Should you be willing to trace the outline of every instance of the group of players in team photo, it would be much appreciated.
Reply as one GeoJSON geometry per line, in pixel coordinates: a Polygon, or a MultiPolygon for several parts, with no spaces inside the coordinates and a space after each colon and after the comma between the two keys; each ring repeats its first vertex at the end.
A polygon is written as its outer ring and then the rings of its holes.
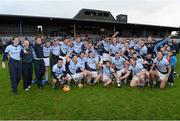
{"type": "Polygon", "coordinates": [[[160,40],[155,40],[151,37],[143,38],[125,38],[123,39],[118,37],[118,32],[115,32],[114,35],[105,35],[101,41],[94,42],[90,39],[77,35],[74,39],[74,37],[55,38],[53,41],[51,38],[42,39],[40,35],[36,37],[34,43],[32,43],[26,38],[20,41],[19,37],[13,37],[12,44],[7,46],[4,53],[2,61],[2,67],[5,68],[6,66],[5,61],[8,60],[8,64],[11,83],[12,90],[14,94],[17,94],[17,88],[22,76],[23,82],[23,87],[25,91],[28,91],[31,87],[32,84],[37,84],[40,89],[43,89],[47,84],[51,84],[53,89],[61,88],[65,91],[70,91],[71,85],[75,84],[80,88],[86,87],[88,85],[94,86],[99,83],[106,87],[113,85],[120,87],[123,85],[130,85],[130,87],[139,87],[143,90],[145,86],[153,87],[156,86],[163,88],[167,85],[172,86],[174,85],[174,75],[175,67],[177,62],[176,55],[176,50],[173,43],[176,40],[171,39],[171,36],[160,40]],[[35,78],[33,78],[33,71],[35,74],[35,78]]]}

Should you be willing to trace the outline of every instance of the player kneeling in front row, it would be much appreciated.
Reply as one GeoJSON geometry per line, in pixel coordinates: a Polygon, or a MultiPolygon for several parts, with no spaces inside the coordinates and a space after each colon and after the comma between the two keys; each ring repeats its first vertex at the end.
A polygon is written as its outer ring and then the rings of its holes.
{"type": "Polygon", "coordinates": [[[112,58],[112,62],[114,69],[116,72],[116,74],[118,78],[118,80],[116,80],[117,85],[120,86],[122,82],[123,81],[126,85],[127,81],[127,76],[122,76],[125,75],[128,73],[128,69],[126,69],[126,60],[122,57],[121,57],[119,52],[116,52],[115,55],[116,56],[112,58]]]}
{"type": "Polygon", "coordinates": [[[116,80],[118,80],[117,75],[116,75],[114,70],[111,66],[111,65],[110,61],[104,61],[104,64],[101,66],[103,67],[102,71],[101,80],[102,80],[104,84],[104,88],[105,87],[109,86],[112,82],[112,76],[114,76],[116,80]]]}
{"type": "Polygon", "coordinates": [[[66,66],[68,74],[67,75],[69,81],[74,80],[75,84],[78,84],[76,85],[80,88],[83,87],[83,86],[81,82],[84,76],[84,74],[83,70],[79,64],[78,62],[78,58],[75,54],[71,60],[68,56],[67,59],[66,66]]]}
{"type": "Polygon", "coordinates": [[[86,71],[85,69],[86,77],[85,79],[87,80],[87,84],[90,85],[95,85],[98,80],[99,80],[100,76],[100,73],[99,76],[97,70],[99,63],[99,61],[97,56],[95,56],[95,52],[94,54],[91,50],[89,53],[88,59],[87,57],[87,62],[85,62],[85,67],[86,71]]]}
{"type": "Polygon", "coordinates": [[[140,63],[136,61],[136,58],[132,58],[130,59],[130,63],[131,65],[129,67],[129,71],[132,71],[133,77],[130,83],[130,86],[133,87],[137,86],[144,87],[145,83],[145,79],[150,77],[149,76],[149,75],[146,69],[143,69],[143,65],[140,63]]]}
{"type": "Polygon", "coordinates": [[[68,81],[68,79],[66,75],[66,70],[64,65],[63,64],[63,59],[59,58],[58,63],[53,66],[52,73],[53,78],[52,83],[52,85],[54,89],[58,87],[59,86],[69,85],[68,86],[70,85],[70,81],[68,81]]]}
{"type": "Polygon", "coordinates": [[[160,83],[160,88],[164,88],[171,72],[171,67],[167,59],[163,57],[163,52],[161,51],[160,50],[157,54],[157,58],[155,58],[151,69],[150,72],[151,80],[154,81],[155,81],[155,77],[158,78],[158,79],[160,83]],[[156,70],[153,70],[154,69],[156,70]]]}

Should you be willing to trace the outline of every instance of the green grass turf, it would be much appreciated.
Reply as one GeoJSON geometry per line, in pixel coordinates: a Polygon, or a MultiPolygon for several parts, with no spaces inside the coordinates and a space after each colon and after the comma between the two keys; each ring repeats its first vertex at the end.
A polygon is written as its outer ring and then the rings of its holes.
{"type": "MultiPolygon", "coordinates": [[[[150,88],[146,87],[142,93],[138,88],[132,88],[124,86],[120,88],[113,86],[107,88],[103,88],[100,84],[93,87],[88,87],[80,89],[73,85],[71,92],[66,93],[59,89],[57,90],[53,90],[50,85],[46,85],[45,89],[41,90],[36,87],[38,86],[33,86],[29,92],[25,92],[22,88],[22,80],[18,88],[19,95],[16,96],[12,94],[10,87],[10,83],[9,78],[8,69],[2,69],[0,66],[0,119],[180,119],[180,77],[175,80],[175,87],[167,87],[161,90],[158,87],[154,88],[150,88]]],[[[176,69],[177,73],[180,73],[180,63],[178,63],[176,69]]],[[[179,60],[180,59],[180,55],[178,55],[179,60]]]]}

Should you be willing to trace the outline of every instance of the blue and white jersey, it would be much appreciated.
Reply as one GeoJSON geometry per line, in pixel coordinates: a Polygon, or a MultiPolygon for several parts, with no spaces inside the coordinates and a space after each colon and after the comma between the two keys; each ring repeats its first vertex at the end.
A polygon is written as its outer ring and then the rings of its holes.
{"type": "Polygon", "coordinates": [[[58,56],[60,55],[60,46],[58,45],[54,46],[52,46],[52,54],[58,56]]]}
{"type": "Polygon", "coordinates": [[[115,53],[120,51],[120,50],[123,46],[120,44],[114,44],[116,45],[112,44],[110,45],[110,49],[114,55],[115,53]]]}
{"type": "Polygon", "coordinates": [[[92,53],[96,55],[97,53],[97,52],[93,47],[91,48],[86,49],[85,53],[87,54],[88,53],[91,51],[92,53]]]}
{"type": "Polygon", "coordinates": [[[147,52],[147,48],[145,44],[142,48],[141,46],[140,49],[139,54],[142,56],[146,56],[147,52]]]}
{"type": "Polygon", "coordinates": [[[79,66],[83,69],[85,69],[85,62],[87,62],[87,58],[82,58],[78,57],[78,62],[79,66]]]}
{"type": "Polygon", "coordinates": [[[124,51],[125,51],[130,49],[129,45],[128,47],[126,47],[123,45],[121,49],[124,51]]]}
{"type": "Polygon", "coordinates": [[[52,50],[52,46],[46,47],[47,46],[43,46],[43,49],[44,57],[49,57],[52,50]]]}
{"type": "Polygon", "coordinates": [[[63,42],[60,42],[60,48],[62,55],[66,55],[68,53],[69,47],[68,45],[63,42]]]}
{"type": "Polygon", "coordinates": [[[132,71],[133,74],[135,75],[139,75],[142,69],[143,69],[143,65],[141,63],[137,63],[137,61],[135,66],[131,65],[129,66],[129,70],[132,71]]]}
{"type": "Polygon", "coordinates": [[[76,74],[79,69],[80,69],[80,65],[77,63],[78,64],[75,63],[71,60],[69,63],[68,68],[71,74],[76,74]]]}
{"type": "Polygon", "coordinates": [[[139,53],[140,49],[139,48],[139,43],[137,43],[134,45],[134,49],[137,50],[135,51],[139,53]]]}
{"type": "Polygon", "coordinates": [[[147,53],[147,48],[145,44],[143,47],[140,47],[140,45],[136,45],[135,47],[136,51],[138,54],[138,55],[143,56],[145,57],[147,53]]]}
{"type": "Polygon", "coordinates": [[[98,61],[98,58],[97,57],[93,57],[91,58],[87,58],[87,66],[91,68],[92,69],[97,69],[96,63],[97,65],[98,61]]]}
{"type": "MultiPolygon", "coordinates": [[[[21,60],[20,55],[20,53],[22,48],[19,44],[18,46],[8,45],[5,50],[5,53],[7,53],[11,56],[10,57],[16,60],[21,60]]],[[[3,58],[3,60],[4,60],[4,59],[3,58]]]]}
{"type": "Polygon", "coordinates": [[[59,77],[60,75],[64,75],[63,74],[66,70],[64,65],[60,67],[57,66],[57,64],[55,64],[52,69],[52,72],[56,75],[54,76],[59,77]]]}
{"type": "Polygon", "coordinates": [[[156,58],[154,59],[153,64],[157,65],[156,66],[156,68],[159,72],[163,73],[167,73],[168,72],[168,68],[166,67],[170,64],[169,63],[167,59],[163,57],[161,60],[159,60],[156,58]]]}
{"type": "Polygon", "coordinates": [[[82,42],[73,41],[73,49],[75,53],[80,54],[81,51],[82,53],[82,47],[84,43],[82,42]]]}
{"type": "Polygon", "coordinates": [[[144,60],[141,58],[137,58],[136,61],[138,63],[143,63],[144,60]]]}
{"type": "Polygon", "coordinates": [[[103,75],[109,77],[110,77],[112,73],[110,67],[108,67],[104,65],[103,64],[103,68],[102,72],[103,70],[103,75]]]}
{"type": "Polygon", "coordinates": [[[69,47],[67,53],[69,56],[70,57],[72,57],[73,49],[72,47],[69,47]]]}
{"type": "Polygon", "coordinates": [[[124,68],[125,59],[122,57],[117,58],[113,57],[112,60],[112,64],[115,64],[113,65],[117,68],[116,69],[120,70],[124,68]]]}
{"type": "Polygon", "coordinates": [[[105,50],[108,51],[110,50],[110,44],[111,46],[110,42],[107,42],[103,40],[102,43],[104,47],[105,50]]]}
{"type": "Polygon", "coordinates": [[[131,48],[135,46],[135,42],[132,40],[130,40],[129,45],[130,49],[131,48]]]}

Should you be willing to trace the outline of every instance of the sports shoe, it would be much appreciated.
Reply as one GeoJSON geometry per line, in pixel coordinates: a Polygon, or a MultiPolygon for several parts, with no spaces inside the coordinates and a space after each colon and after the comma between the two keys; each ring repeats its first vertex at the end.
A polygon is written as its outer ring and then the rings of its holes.
{"type": "Polygon", "coordinates": [[[171,83],[170,86],[173,87],[174,85],[174,83],[171,83]]]}
{"type": "Polygon", "coordinates": [[[29,85],[28,88],[29,89],[32,87],[29,85]]]}
{"type": "Polygon", "coordinates": [[[93,81],[92,86],[95,86],[95,83],[93,81]]]}
{"type": "Polygon", "coordinates": [[[157,84],[156,81],[153,81],[153,87],[157,84]]]}
{"type": "Polygon", "coordinates": [[[80,82],[78,85],[79,88],[82,88],[83,86],[80,82]]]}
{"type": "Polygon", "coordinates": [[[171,82],[168,82],[168,86],[172,85],[171,84],[171,82]]]}
{"type": "Polygon", "coordinates": [[[42,80],[42,85],[44,86],[46,84],[46,80],[42,80]]]}
{"type": "Polygon", "coordinates": [[[89,82],[86,84],[91,85],[91,83],[89,82]]]}
{"type": "Polygon", "coordinates": [[[39,86],[39,89],[44,89],[44,87],[43,86],[39,86]]]}
{"type": "Polygon", "coordinates": [[[26,88],[25,91],[29,91],[29,88],[26,88]]]}
{"type": "Polygon", "coordinates": [[[35,84],[37,81],[36,80],[32,80],[32,84],[35,84]]]}
{"type": "Polygon", "coordinates": [[[124,80],[124,84],[126,85],[127,84],[127,80],[124,80]]]}

